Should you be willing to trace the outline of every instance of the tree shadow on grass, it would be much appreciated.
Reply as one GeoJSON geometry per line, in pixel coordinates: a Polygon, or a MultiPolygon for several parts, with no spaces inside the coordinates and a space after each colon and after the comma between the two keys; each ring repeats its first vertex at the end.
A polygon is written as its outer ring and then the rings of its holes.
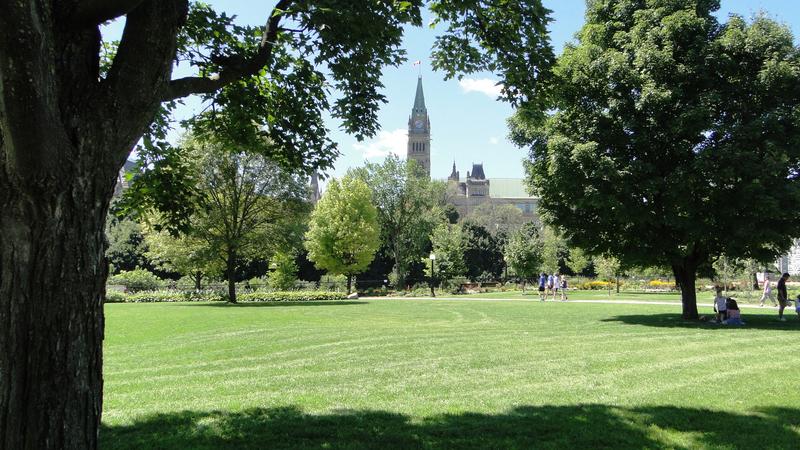
{"type": "MultiPolygon", "coordinates": [[[[746,324],[742,326],[718,324],[707,321],[700,321],[684,320],[680,314],[666,314],[621,315],[601,320],[605,322],[619,322],[630,325],[637,325],[658,327],[703,329],[716,330],[743,330],[752,329],[796,331],[800,328],[800,321],[795,317],[787,315],[787,322],[779,322],[776,315],[751,315],[743,314],[742,318],[746,324]]],[[[714,314],[707,314],[706,317],[713,318],[714,314]]]]}
{"type": "Polygon", "coordinates": [[[598,404],[569,406],[522,406],[501,414],[466,413],[440,415],[413,421],[407,416],[386,411],[348,410],[324,414],[308,414],[295,407],[266,409],[256,408],[238,412],[210,411],[206,412],[188,411],[151,415],[130,425],[102,425],[100,436],[101,447],[119,449],[320,449],[408,449],[449,448],[468,449],[595,448],[631,449],[653,448],[796,448],[800,438],[800,410],[788,408],[762,409],[751,415],[709,410],[666,406],[627,408],[598,404]]]}
{"type": "Polygon", "coordinates": [[[322,301],[286,301],[264,302],[239,302],[234,304],[227,302],[217,302],[187,303],[181,306],[198,307],[238,308],[243,307],[270,307],[293,306],[318,306],[365,305],[370,302],[364,301],[337,301],[326,300],[322,301]]]}

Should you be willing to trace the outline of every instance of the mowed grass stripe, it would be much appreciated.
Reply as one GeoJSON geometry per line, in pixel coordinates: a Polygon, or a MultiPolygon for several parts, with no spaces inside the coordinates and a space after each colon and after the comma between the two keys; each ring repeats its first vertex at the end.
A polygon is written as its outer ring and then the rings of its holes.
{"type": "MultiPolygon", "coordinates": [[[[701,430],[668,426],[668,419],[648,420],[669,410],[677,417],[716,407],[715,415],[733,423],[745,416],[772,426],[777,417],[799,417],[800,393],[763,382],[774,376],[786,380],[800,372],[800,363],[795,353],[775,351],[775,342],[788,342],[800,329],[798,323],[775,324],[772,311],[745,311],[756,326],[733,329],[681,322],[673,306],[545,303],[522,301],[477,302],[424,300],[374,300],[357,304],[266,306],[215,306],[191,304],[115,305],[107,306],[104,431],[111,443],[121,446],[118,432],[140,436],[153,425],[168,435],[184,428],[173,420],[228,425],[194,430],[209,439],[198,442],[176,437],[178,444],[156,448],[248,448],[249,442],[226,435],[231,424],[260,423],[258,430],[266,429],[300,438],[310,426],[316,437],[303,438],[309,447],[362,448],[365,442],[386,442],[369,430],[410,445],[393,448],[425,447],[424,442],[438,442],[442,435],[426,428],[445,420],[456,433],[445,440],[457,448],[463,434],[475,436],[465,448],[525,447],[524,442],[571,443],[542,435],[541,424],[528,426],[538,437],[500,427],[495,419],[511,423],[521,420],[547,424],[554,416],[576,420],[583,415],[621,429],[622,447],[686,442],[708,447],[709,435],[701,430]],[[476,437],[469,429],[487,426],[502,429],[501,434],[476,437]],[[732,386],[744,395],[724,395],[719,386],[732,386]],[[281,419],[286,413],[305,426],[297,428],[281,419]],[[401,423],[385,424],[386,419],[403,416],[401,423]],[[316,421],[338,425],[330,429],[316,421]]],[[[240,431],[235,436],[254,435],[256,447],[294,448],[277,444],[271,431],[240,431]]],[[[779,433],[764,441],[768,446],[786,443],[787,435],[779,433]]],[[[788,430],[797,438],[800,425],[788,419],[788,430]]]]}

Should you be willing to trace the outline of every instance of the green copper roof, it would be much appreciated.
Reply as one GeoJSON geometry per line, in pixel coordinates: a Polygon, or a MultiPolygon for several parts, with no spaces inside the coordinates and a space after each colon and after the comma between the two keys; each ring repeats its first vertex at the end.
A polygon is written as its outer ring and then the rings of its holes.
{"type": "Polygon", "coordinates": [[[490,192],[489,194],[491,198],[535,198],[527,193],[527,187],[524,183],[524,180],[519,178],[490,178],[489,181],[490,192]]]}
{"type": "Polygon", "coordinates": [[[415,99],[413,109],[413,113],[426,113],[426,109],[423,91],[422,82],[422,78],[419,76],[417,85],[415,99]]]}

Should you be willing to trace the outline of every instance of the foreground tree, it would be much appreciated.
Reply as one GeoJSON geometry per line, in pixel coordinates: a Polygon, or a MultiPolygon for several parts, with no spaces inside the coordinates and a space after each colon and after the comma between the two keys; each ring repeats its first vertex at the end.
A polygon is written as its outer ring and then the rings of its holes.
{"type": "Polygon", "coordinates": [[[520,280],[524,294],[526,283],[536,277],[539,271],[543,261],[542,256],[542,243],[538,228],[534,223],[530,223],[523,226],[510,234],[508,241],[504,249],[504,258],[509,267],[512,271],[520,280]]]}
{"type": "Polygon", "coordinates": [[[484,227],[469,221],[465,221],[462,225],[462,232],[464,240],[464,261],[466,265],[466,276],[472,281],[494,281],[499,279],[503,270],[504,265],[501,242],[484,227]]]}
{"type": "Polygon", "coordinates": [[[447,282],[451,279],[464,276],[467,270],[464,258],[466,239],[462,226],[456,224],[440,223],[433,231],[431,237],[432,252],[435,256],[435,260],[431,261],[428,254],[422,258],[425,274],[432,282],[432,287],[442,281],[447,282]]]}
{"type": "Polygon", "coordinates": [[[382,164],[368,163],[365,167],[356,169],[351,172],[352,176],[362,179],[371,188],[373,204],[377,207],[382,240],[388,248],[394,261],[394,270],[398,288],[404,288],[407,275],[411,264],[423,257],[429,243],[429,238],[435,226],[442,221],[444,183],[429,180],[414,161],[404,161],[390,154],[382,164]]]}
{"type": "Polygon", "coordinates": [[[146,223],[144,227],[144,241],[147,246],[146,256],[160,269],[172,271],[191,277],[196,290],[200,290],[202,286],[202,281],[204,277],[208,278],[212,275],[222,273],[224,268],[217,256],[206,242],[195,234],[189,233],[179,236],[173,236],[165,230],[156,231],[152,225],[146,223]]]}
{"type": "MultiPolygon", "coordinates": [[[[268,135],[271,144],[263,151],[274,161],[292,168],[329,167],[338,152],[322,120],[326,111],[341,121],[345,130],[360,137],[373,135],[377,128],[377,108],[384,99],[378,92],[382,68],[403,62],[402,35],[404,25],[421,25],[421,1],[278,0],[271,11],[265,7],[264,27],[243,27],[206,5],[182,0],[95,0],[31,1],[0,0],[0,212],[0,399],[0,449],[96,448],[102,401],[103,298],[106,274],[104,225],[117,174],[134,145],[147,133],[143,146],[156,154],[162,150],[164,115],[179,99],[193,94],[235,113],[233,121],[217,121],[207,114],[205,124],[226,138],[250,142],[268,135]],[[124,30],[116,52],[106,52],[99,29],[101,23],[124,16],[124,30]],[[196,75],[172,78],[173,61],[179,61],[196,75]],[[340,98],[330,99],[327,92],[341,93],[340,98]]],[[[537,82],[526,74],[545,71],[552,55],[546,39],[546,12],[538,0],[499,6],[476,0],[454,2],[431,1],[434,18],[443,19],[448,27],[434,48],[434,65],[450,76],[481,70],[499,71],[503,98],[516,105],[533,98],[537,82]]]]}
{"type": "Polygon", "coordinates": [[[578,35],[578,44],[567,46],[555,69],[554,112],[542,123],[538,114],[520,113],[513,121],[516,140],[533,144],[527,171],[531,185],[540,197],[539,210],[544,220],[560,229],[568,241],[594,255],[615,255],[625,266],[669,264],[682,290],[683,318],[697,319],[695,282],[698,270],[705,270],[716,256],[768,259],[789,248],[792,236],[800,236],[800,61],[789,28],[760,15],[750,23],[735,15],[722,25],[713,14],[720,2],[711,0],[683,0],[667,2],[646,2],[639,0],[597,0],[588,3],[586,24],[578,35]]]}
{"type": "Polygon", "coordinates": [[[191,156],[200,162],[197,192],[195,200],[198,204],[193,213],[190,234],[204,241],[208,250],[223,262],[228,289],[228,301],[236,304],[236,274],[240,261],[271,257],[276,251],[298,245],[301,224],[308,212],[306,200],[307,189],[304,179],[283,169],[270,160],[260,155],[237,152],[215,142],[202,140],[193,142],[191,156]]]}
{"type": "Polygon", "coordinates": [[[308,251],[308,258],[314,262],[316,267],[334,274],[347,276],[347,294],[351,293],[353,276],[365,270],[373,259],[380,245],[380,229],[377,217],[378,213],[371,199],[372,195],[370,189],[362,180],[347,175],[340,183],[335,178],[329,183],[325,195],[320,199],[311,215],[308,231],[305,236],[305,247],[308,251]]]}

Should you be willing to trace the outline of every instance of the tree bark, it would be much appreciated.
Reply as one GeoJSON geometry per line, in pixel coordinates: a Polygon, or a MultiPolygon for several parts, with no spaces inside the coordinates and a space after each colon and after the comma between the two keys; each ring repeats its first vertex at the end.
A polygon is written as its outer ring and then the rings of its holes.
{"type": "Polygon", "coordinates": [[[0,449],[96,449],[102,402],[102,383],[103,302],[108,267],[104,256],[105,248],[104,223],[114,182],[97,183],[89,177],[78,177],[74,183],[65,185],[59,193],[36,193],[12,184],[5,185],[0,196],[0,346],[0,449]]]}
{"type": "Polygon", "coordinates": [[[236,294],[235,277],[236,279],[236,261],[237,255],[235,250],[230,250],[227,257],[226,262],[226,272],[228,291],[228,298],[229,302],[234,304],[237,303],[236,294]]]}
{"type": "Polygon", "coordinates": [[[688,261],[684,261],[678,264],[673,264],[672,268],[678,285],[681,290],[682,312],[682,317],[687,320],[695,320],[699,318],[696,297],[696,265],[688,261]]]}
{"type": "Polygon", "coordinates": [[[351,291],[352,283],[352,275],[348,274],[347,277],[347,295],[350,295],[351,291]]]}
{"type": "Polygon", "coordinates": [[[194,279],[195,289],[196,290],[198,291],[202,289],[201,281],[202,279],[202,272],[198,271],[196,271],[194,275],[194,279]]]}

